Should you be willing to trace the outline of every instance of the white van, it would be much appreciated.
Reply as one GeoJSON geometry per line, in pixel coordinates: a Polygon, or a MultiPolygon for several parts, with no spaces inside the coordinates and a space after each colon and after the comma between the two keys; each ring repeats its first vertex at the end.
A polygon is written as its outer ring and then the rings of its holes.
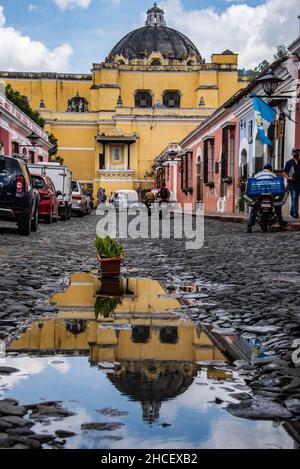
{"type": "Polygon", "coordinates": [[[135,206],[138,207],[139,205],[139,200],[137,191],[133,190],[116,190],[118,191],[113,191],[111,198],[111,202],[110,203],[118,210],[127,210],[131,207],[135,206]]]}
{"type": "Polygon", "coordinates": [[[66,166],[62,166],[58,163],[53,162],[43,163],[41,162],[37,164],[29,164],[28,167],[31,174],[38,174],[45,175],[51,178],[56,190],[59,204],[59,213],[60,219],[64,221],[71,218],[72,198],[72,172],[66,166]]]}

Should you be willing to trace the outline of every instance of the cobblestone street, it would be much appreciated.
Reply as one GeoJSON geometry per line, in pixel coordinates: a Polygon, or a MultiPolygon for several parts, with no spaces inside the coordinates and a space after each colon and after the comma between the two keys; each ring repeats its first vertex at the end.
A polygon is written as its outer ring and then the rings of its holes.
{"type": "MultiPolygon", "coordinates": [[[[254,398],[242,399],[240,403],[229,405],[228,410],[235,416],[248,418],[293,421],[293,434],[297,434],[300,411],[300,368],[294,366],[291,357],[293,352],[292,341],[300,337],[300,308],[299,304],[300,260],[296,249],[300,241],[300,233],[261,233],[258,228],[250,235],[246,234],[244,225],[219,221],[205,220],[205,245],[200,251],[185,251],[181,240],[126,240],[124,244],[126,251],[125,276],[158,279],[172,293],[182,286],[188,287],[198,283],[202,285],[202,295],[181,295],[182,299],[189,299],[183,309],[185,316],[201,326],[213,326],[215,331],[230,336],[247,333],[261,339],[263,345],[270,353],[269,359],[258,361],[237,360],[234,365],[252,389],[254,398]]],[[[69,274],[75,272],[89,272],[97,266],[96,253],[94,242],[97,218],[93,215],[82,219],[73,218],[70,222],[48,225],[40,224],[38,232],[27,238],[21,237],[10,228],[1,228],[0,262],[1,266],[0,295],[0,313],[1,339],[7,342],[36,318],[51,316],[58,309],[47,301],[54,292],[64,290],[68,284],[69,274]]]]}

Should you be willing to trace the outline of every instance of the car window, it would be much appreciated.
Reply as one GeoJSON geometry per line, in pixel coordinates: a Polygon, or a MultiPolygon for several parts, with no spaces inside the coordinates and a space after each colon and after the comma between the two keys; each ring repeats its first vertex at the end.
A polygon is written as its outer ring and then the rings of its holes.
{"type": "Polygon", "coordinates": [[[46,189],[45,182],[43,178],[41,177],[36,176],[32,176],[32,178],[33,186],[37,189],[46,189]]]}
{"type": "Polygon", "coordinates": [[[17,161],[13,158],[12,157],[6,158],[0,157],[0,174],[5,174],[9,173],[14,172],[17,170],[17,161]]]}
{"type": "Polygon", "coordinates": [[[72,182],[72,192],[79,192],[79,190],[78,183],[73,181],[72,182]]]}

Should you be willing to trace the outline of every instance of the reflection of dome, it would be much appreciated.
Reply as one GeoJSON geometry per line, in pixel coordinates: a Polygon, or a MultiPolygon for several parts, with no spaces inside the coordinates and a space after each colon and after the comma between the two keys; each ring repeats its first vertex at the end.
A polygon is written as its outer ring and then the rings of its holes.
{"type": "Polygon", "coordinates": [[[106,374],[110,380],[121,393],[128,396],[132,400],[141,402],[143,410],[143,419],[149,423],[152,423],[159,418],[159,412],[162,402],[172,399],[186,391],[192,383],[197,372],[197,366],[193,363],[158,362],[152,361],[153,362],[122,363],[122,369],[106,374]]]}
{"type": "Polygon", "coordinates": [[[159,52],[171,59],[182,60],[193,56],[197,64],[202,62],[201,56],[195,45],[183,34],[173,29],[167,27],[164,18],[164,13],[155,3],[153,7],[148,10],[146,25],[127,34],[112,50],[109,55],[108,60],[110,62],[114,60],[114,57],[119,56],[127,57],[129,60],[134,59],[141,59],[149,55],[153,52],[159,52]]]}

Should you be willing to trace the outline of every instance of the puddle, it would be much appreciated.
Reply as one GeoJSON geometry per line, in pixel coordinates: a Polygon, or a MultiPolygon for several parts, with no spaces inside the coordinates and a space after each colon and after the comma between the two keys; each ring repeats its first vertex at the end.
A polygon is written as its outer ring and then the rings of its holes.
{"type": "MultiPolygon", "coordinates": [[[[77,435],[66,439],[65,448],[276,448],[294,448],[293,440],[282,424],[263,421],[253,421],[236,418],[224,409],[229,402],[237,402],[233,393],[250,392],[244,381],[231,365],[231,361],[262,354],[260,346],[251,335],[241,338],[219,335],[210,328],[197,326],[181,314],[182,303],[156,281],[147,279],[130,278],[112,282],[102,282],[91,272],[71,275],[70,284],[65,292],[54,295],[51,301],[57,303],[59,311],[55,317],[34,322],[0,354],[0,364],[17,368],[21,371],[0,378],[0,397],[15,398],[24,404],[41,403],[47,401],[62,401],[63,407],[75,415],[67,417],[49,417],[38,421],[32,429],[40,433],[53,433],[58,430],[74,431],[77,435]]],[[[182,290],[189,294],[202,293],[202,287],[195,290],[182,290]]]]}

